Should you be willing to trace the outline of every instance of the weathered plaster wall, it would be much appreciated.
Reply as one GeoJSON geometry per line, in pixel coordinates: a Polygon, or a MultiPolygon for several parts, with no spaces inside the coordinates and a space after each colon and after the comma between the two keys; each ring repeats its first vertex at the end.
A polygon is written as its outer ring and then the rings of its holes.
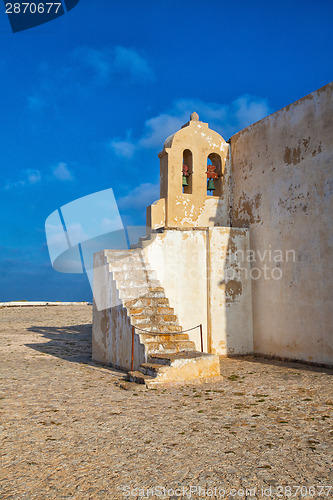
{"type": "MultiPolygon", "coordinates": [[[[167,230],[162,233],[152,234],[151,240],[143,244],[143,250],[150,265],[156,272],[157,278],[161,283],[170,302],[170,306],[174,308],[180,324],[185,330],[201,323],[203,324],[204,340],[204,349],[207,353],[207,297],[206,250],[206,230],[200,230],[185,231],[179,230],[167,230]]],[[[198,329],[189,332],[190,339],[194,341],[198,350],[200,350],[200,333],[198,329]]]]}
{"type": "MultiPolygon", "coordinates": [[[[250,267],[248,262],[242,263],[238,262],[237,251],[243,252],[249,247],[248,230],[215,227],[207,229],[169,229],[161,233],[153,234],[150,240],[143,243],[143,250],[151,268],[155,270],[160,281],[183,329],[203,323],[204,351],[222,355],[229,354],[243,354],[253,352],[251,286],[249,277],[250,267]]],[[[201,349],[199,328],[188,332],[190,339],[194,341],[197,349],[201,349]]]]}
{"type": "Polygon", "coordinates": [[[254,352],[321,363],[333,363],[333,287],[332,283],[333,269],[332,245],[333,241],[333,104],[332,94],[333,84],[329,84],[281,110],[243,130],[231,138],[232,171],[233,183],[232,201],[233,205],[232,225],[238,227],[250,227],[250,244],[256,260],[251,267],[261,269],[261,278],[256,270],[252,283],[254,340],[254,352]],[[263,265],[269,268],[265,279],[263,265]],[[292,253],[287,250],[295,250],[295,262],[292,253]]]}
{"type": "Polygon", "coordinates": [[[155,229],[165,226],[166,213],[165,200],[164,198],[160,198],[151,205],[147,207],[146,212],[146,223],[148,230],[148,236],[150,233],[151,229],[155,229]]]}
{"type": "Polygon", "coordinates": [[[250,270],[250,264],[241,258],[249,248],[249,230],[225,227],[221,228],[210,228],[207,233],[208,239],[207,245],[208,251],[207,257],[208,279],[208,324],[209,352],[222,355],[243,354],[253,353],[252,306],[250,270]]]}
{"type": "MultiPolygon", "coordinates": [[[[119,294],[105,255],[105,251],[94,254],[94,288],[92,346],[92,359],[103,364],[111,365],[117,368],[128,370],[131,366],[131,355],[132,337],[130,320],[127,314],[127,310],[123,307],[122,302],[119,298],[119,294]]],[[[134,352],[135,368],[145,360],[143,347],[139,340],[139,336],[135,334],[134,352]]]]}

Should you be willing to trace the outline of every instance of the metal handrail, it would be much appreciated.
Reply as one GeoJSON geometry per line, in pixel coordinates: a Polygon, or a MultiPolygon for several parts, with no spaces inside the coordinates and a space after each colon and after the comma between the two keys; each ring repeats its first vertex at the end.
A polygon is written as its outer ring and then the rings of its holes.
{"type": "MultiPolygon", "coordinates": [[[[132,342],[131,363],[131,371],[133,371],[134,363],[134,343],[135,329],[139,330],[149,335],[151,335],[155,336],[168,334],[168,332],[154,332],[146,330],[134,325],[132,325],[132,342]]],[[[201,348],[201,352],[203,352],[203,336],[202,323],[191,328],[177,332],[173,332],[176,334],[186,333],[187,332],[195,329],[199,327],[200,327],[201,348]]]]}
{"type": "MultiPolygon", "coordinates": [[[[154,335],[163,335],[169,332],[155,332],[146,330],[139,327],[135,325],[131,326],[143,332],[154,335]]],[[[178,334],[182,333],[186,333],[187,332],[195,329],[199,327],[201,325],[197,325],[193,327],[185,330],[174,332],[174,333],[178,334]]]]}

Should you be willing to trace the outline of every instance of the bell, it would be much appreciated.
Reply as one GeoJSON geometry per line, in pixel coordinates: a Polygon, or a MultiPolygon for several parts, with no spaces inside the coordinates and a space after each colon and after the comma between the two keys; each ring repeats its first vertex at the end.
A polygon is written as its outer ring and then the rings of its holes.
{"type": "Polygon", "coordinates": [[[214,184],[214,180],[213,179],[209,179],[208,181],[207,188],[208,191],[212,191],[216,189],[214,184]]]}
{"type": "Polygon", "coordinates": [[[187,179],[185,175],[183,175],[182,180],[182,184],[183,188],[184,186],[188,186],[187,179]]]}

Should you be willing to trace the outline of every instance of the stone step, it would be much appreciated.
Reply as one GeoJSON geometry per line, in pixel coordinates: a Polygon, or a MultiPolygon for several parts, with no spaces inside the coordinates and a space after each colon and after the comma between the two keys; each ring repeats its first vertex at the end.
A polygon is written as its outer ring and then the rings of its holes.
{"type": "Polygon", "coordinates": [[[146,383],[154,379],[154,377],[148,375],[144,375],[142,372],[138,371],[129,371],[127,376],[127,380],[131,382],[135,382],[139,384],[148,384],[146,383]]]}
{"type": "Polygon", "coordinates": [[[135,332],[140,335],[141,339],[146,343],[147,341],[156,342],[166,342],[185,341],[189,340],[189,337],[187,333],[163,332],[165,333],[153,335],[155,334],[146,334],[142,331],[140,326],[140,330],[137,328],[135,328],[135,332]]]}
{"type": "Polygon", "coordinates": [[[194,350],[186,352],[160,353],[154,353],[149,355],[148,362],[154,364],[171,365],[175,362],[179,360],[184,360],[191,361],[208,358],[216,356],[215,354],[210,354],[206,352],[202,352],[194,350]]]}
{"type": "Polygon", "coordinates": [[[154,364],[171,365],[173,361],[181,359],[187,359],[187,360],[191,359],[193,360],[198,358],[207,356],[207,353],[202,353],[194,349],[185,353],[186,352],[172,353],[155,353],[148,356],[148,362],[154,364]]]}
{"type": "Polygon", "coordinates": [[[221,380],[219,363],[219,359],[217,355],[202,353],[195,351],[190,352],[183,352],[168,354],[154,354],[148,356],[148,362],[140,365],[137,372],[130,372],[130,379],[139,383],[144,383],[148,388],[157,387],[165,387],[179,385],[217,381],[221,380]]]}
{"type": "Polygon", "coordinates": [[[154,288],[158,289],[164,293],[164,289],[160,286],[160,282],[159,281],[154,279],[150,280],[143,280],[129,279],[127,280],[123,280],[117,281],[117,288],[121,290],[123,289],[132,288],[138,288],[147,289],[145,288],[154,289],[154,288]]]}
{"type": "MultiPolygon", "coordinates": [[[[142,267],[138,265],[134,266],[132,264],[128,264],[126,263],[120,266],[117,262],[117,265],[113,265],[109,264],[109,269],[111,273],[119,272],[120,273],[124,272],[131,273],[137,273],[135,272],[143,273],[152,270],[145,268],[147,267],[142,267]]],[[[152,279],[156,279],[156,277],[152,277],[152,279]]]]}
{"type": "Polygon", "coordinates": [[[163,298],[165,297],[165,293],[163,289],[159,289],[159,287],[134,287],[130,289],[125,289],[119,290],[122,299],[125,301],[132,299],[139,298],[147,297],[148,298],[163,298]]]}
{"type": "Polygon", "coordinates": [[[155,281],[145,283],[145,282],[140,281],[142,282],[134,281],[136,282],[125,281],[117,282],[117,287],[120,291],[125,290],[129,290],[127,289],[132,288],[139,292],[141,288],[145,294],[148,290],[152,292],[154,297],[154,293],[158,292],[159,293],[163,293],[163,297],[165,294],[164,290],[160,285],[160,283],[154,280],[155,281]]]}
{"type": "MultiPolygon", "coordinates": [[[[148,236],[140,237],[138,243],[131,245],[131,249],[133,249],[139,251],[148,246],[151,242],[153,234],[151,234],[148,236]]],[[[151,232],[154,233],[154,231],[151,232]]]]}
{"type": "Polygon", "coordinates": [[[126,308],[133,307],[133,308],[148,307],[155,307],[153,308],[167,306],[169,305],[169,301],[167,297],[149,297],[145,296],[147,297],[142,297],[131,299],[125,301],[124,304],[126,308]]]}
{"type": "Polygon", "coordinates": [[[189,340],[167,341],[159,341],[149,340],[145,342],[146,349],[149,356],[155,353],[161,354],[164,353],[172,353],[186,351],[191,351],[195,350],[195,343],[189,340]]]}
{"type": "Polygon", "coordinates": [[[127,268],[135,270],[136,269],[150,269],[149,265],[139,257],[126,257],[122,258],[118,257],[112,257],[106,256],[107,263],[108,263],[110,267],[114,270],[119,269],[121,272],[121,270],[125,270],[127,268]]]}
{"type": "Polygon", "coordinates": [[[145,315],[149,315],[149,316],[158,314],[158,315],[162,314],[163,315],[174,315],[174,309],[170,307],[166,306],[164,307],[158,306],[160,307],[152,307],[146,306],[148,307],[128,307],[128,314],[131,316],[138,316],[142,314],[145,315]]]}
{"type": "Polygon", "coordinates": [[[151,270],[141,269],[143,270],[128,270],[114,271],[113,274],[113,278],[117,281],[141,281],[145,283],[148,282],[157,281],[156,274],[156,272],[151,270]]]}
{"type": "Polygon", "coordinates": [[[173,315],[158,315],[156,314],[152,315],[148,315],[142,314],[140,315],[135,315],[131,317],[131,323],[134,325],[144,325],[153,324],[158,327],[160,325],[166,325],[177,324],[177,316],[173,315]]]}
{"type": "Polygon", "coordinates": [[[142,249],[143,242],[147,242],[151,240],[151,238],[150,236],[146,236],[144,237],[140,237],[138,243],[131,245],[131,249],[135,250],[139,250],[142,249]]]}
{"type": "Polygon", "coordinates": [[[141,249],[119,250],[121,249],[116,250],[112,250],[108,249],[106,250],[105,251],[107,256],[122,258],[125,257],[134,257],[138,256],[143,258],[144,256],[143,250],[141,249]]]}
{"type": "Polygon", "coordinates": [[[154,366],[159,364],[164,365],[164,369],[155,371],[156,375],[152,380],[145,382],[147,387],[183,385],[187,383],[200,383],[217,381],[221,380],[219,358],[217,355],[194,351],[190,352],[183,352],[167,354],[153,354],[149,356],[148,362],[154,366]]]}
{"type": "Polygon", "coordinates": [[[144,257],[142,251],[138,250],[104,250],[104,254],[108,260],[109,258],[111,262],[112,261],[123,259],[135,259],[144,261],[144,257]]]}
{"type": "Polygon", "coordinates": [[[160,287],[154,287],[147,286],[143,287],[118,288],[120,296],[126,303],[128,300],[145,297],[152,298],[164,298],[165,294],[164,289],[160,287]]]}
{"type": "Polygon", "coordinates": [[[145,264],[145,260],[144,260],[143,256],[136,252],[137,253],[131,254],[120,254],[118,253],[112,254],[107,250],[105,250],[106,253],[104,254],[108,262],[112,263],[117,261],[122,262],[126,262],[124,261],[136,263],[142,262],[142,264],[145,264]]]}
{"type": "Polygon", "coordinates": [[[182,327],[179,325],[171,323],[158,324],[152,323],[148,323],[141,326],[137,325],[137,329],[138,329],[137,333],[143,334],[142,330],[144,330],[152,334],[157,334],[154,336],[163,337],[165,333],[166,334],[173,334],[182,331],[182,327]]]}
{"type": "Polygon", "coordinates": [[[106,259],[110,266],[114,268],[118,267],[119,265],[120,270],[125,268],[123,267],[127,265],[133,266],[133,268],[144,269],[151,269],[149,263],[145,260],[143,256],[137,255],[121,257],[117,256],[113,256],[105,255],[106,259]]]}
{"type": "Polygon", "coordinates": [[[138,370],[145,375],[148,375],[152,377],[156,377],[159,371],[167,369],[167,367],[163,367],[163,365],[161,364],[143,363],[139,366],[138,370]]]}
{"type": "Polygon", "coordinates": [[[116,281],[118,289],[123,290],[135,288],[135,289],[139,288],[143,290],[147,288],[159,288],[161,284],[160,283],[159,281],[155,280],[150,280],[152,281],[146,280],[129,279],[125,281],[116,281]]]}

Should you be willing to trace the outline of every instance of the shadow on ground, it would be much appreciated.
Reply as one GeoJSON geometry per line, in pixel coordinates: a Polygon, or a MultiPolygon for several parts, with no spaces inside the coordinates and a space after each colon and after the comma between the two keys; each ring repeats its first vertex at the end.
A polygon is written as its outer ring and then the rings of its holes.
{"type": "Polygon", "coordinates": [[[313,371],[333,375],[333,368],[326,365],[315,364],[311,364],[306,362],[294,360],[283,359],[266,357],[262,355],[236,355],[229,357],[238,361],[251,362],[274,366],[278,366],[286,368],[290,368],[296,370],[300,370],[313,371]]]}
{"type": "MultiPolygon", "coordinates": [[[[31,326],[26,330],[40,335],[45,339],[50,340],[47,342],[24,344],[28,347],[36,351],[47,354],[69,361],[84,364],[89,364],[100,365],[92,361],[92,324],[84,324],[82,325],[75,325],[59,327],[51,327],[31,326]]],[[[333,367],[313,365],[303,362],[269,358],[258,355],[253,355],[239,356],[235,355],[230,358],[246,363],[250,362],[293,369],[319,372],[333,375],[333,367]]],[[[221,366],[225,358],[221,356],[220,361],[221,366]]],[[[105,368],[111,368],[104,365],[105,368]]],[[[288,373],[284,376],[288,377],[288,373]]]]}
{"type": "Polygon", "coordinates": [[[92,347],[91,348],[92,328],[92,324],[84,324],[82,325],[75,325],[60,327],[50,327],[32,326],[27,329],[29,331],[40,335],[49,341],[47,342],[24,344],[28,347],[37,351],[55,356],[59,358],[73,362],[82,363],[91,363],[92,347]]]}

